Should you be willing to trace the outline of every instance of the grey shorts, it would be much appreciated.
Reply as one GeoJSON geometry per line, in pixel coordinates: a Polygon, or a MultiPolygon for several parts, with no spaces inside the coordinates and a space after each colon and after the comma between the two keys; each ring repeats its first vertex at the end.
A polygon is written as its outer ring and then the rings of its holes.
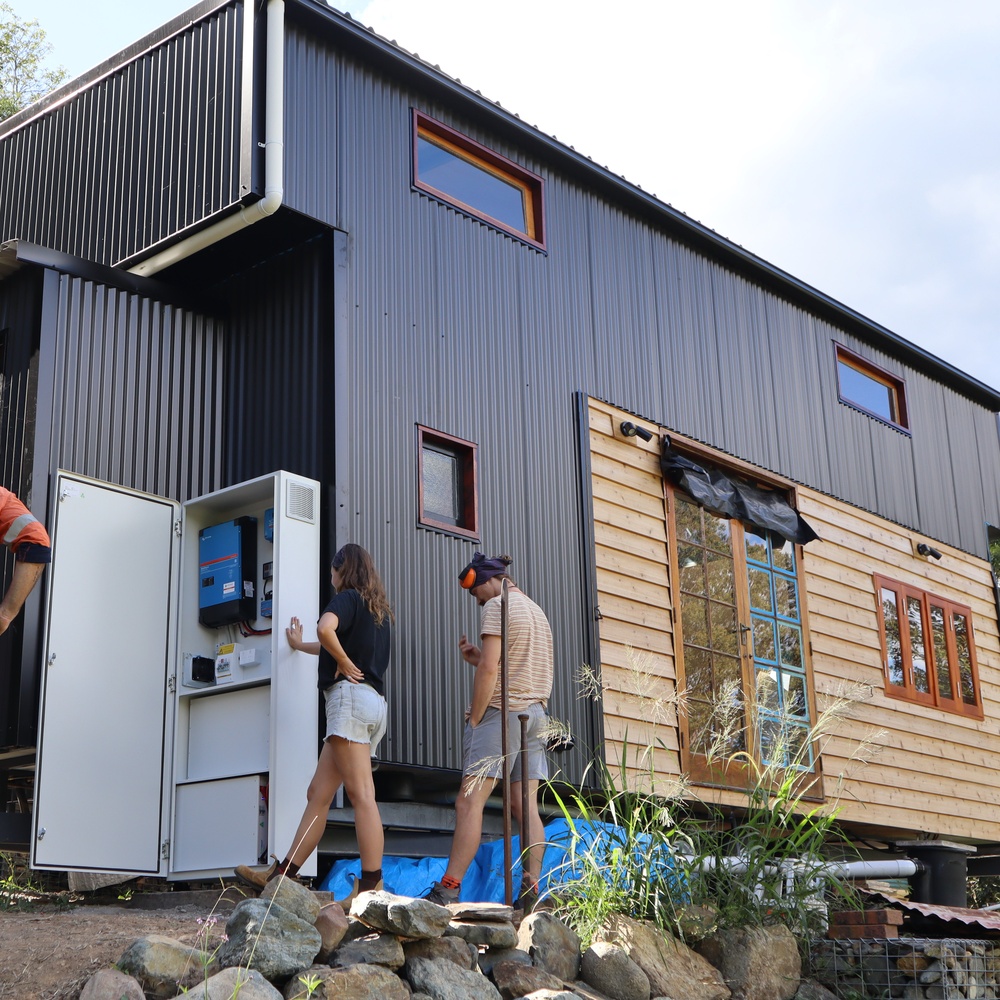
{"type": "Polygon", "coordinates": [[[387,720],[387,707],[385,699],[369,685],[341,681],[324,690],[326,710],[326,738],[337,736],[352,742],[370,744],[373,755],[386,730],[387,720]]]}
{"type": "MultiPolygon", "coordinates": [[[[502,773],[502,735],[500,710],[490,707],[474,729],[467,721],[463,739],[463,775],[499,779],[502,773]]],[[[540,734],[547,721],[546,713],[540,703],[534,703],[521,712],[513,711],[509,713],[508,749],[509,757],[507,765],[512,781],[521,781],[520,727],[519,714],[529,715],[526,730],[527,780],[537,779],[541,780],[548,777],[547,761],[540,734]]]]}

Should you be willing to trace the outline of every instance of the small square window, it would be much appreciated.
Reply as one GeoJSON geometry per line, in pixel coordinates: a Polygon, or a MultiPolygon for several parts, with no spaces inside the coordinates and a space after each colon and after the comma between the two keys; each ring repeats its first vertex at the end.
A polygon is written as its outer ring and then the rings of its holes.
{"type": "Polygon", "coordinates": [[[900,429],[908,430],[904,381],[837,344],[836,352],[839,400],[900,429]]]}
{"type": "Polygon", "coordinates": [[[542,178],[455,130],[415,110],[413,114],[413,184],[415,188],[544,250],[542,196],[542,178]]]}
{"type": "Polygon", "coordinates": [[[417,424],[418,438],[418,524],[469,538],[479,539],[478,510],[477,445],[417,424]]]}

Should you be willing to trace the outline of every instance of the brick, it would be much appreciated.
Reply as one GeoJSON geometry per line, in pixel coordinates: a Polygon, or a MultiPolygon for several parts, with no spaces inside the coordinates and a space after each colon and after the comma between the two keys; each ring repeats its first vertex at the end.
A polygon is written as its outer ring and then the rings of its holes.
{"type": "Polygon", "coordinates": [[[901,911],[884,909],[880,910],[871,910],[865,912],[865,923],[870,926],[873,925],[877,926],[884,925],[901,926],[903,921],[903,915],[901,911]]]}
{"type": "Polygon", "coordinates": [[[837,924],[850,926],[851,925],[863,925],[866,921],[866,916],[864,911],[837,911],[830,914],[830,921],[837,924]]]}

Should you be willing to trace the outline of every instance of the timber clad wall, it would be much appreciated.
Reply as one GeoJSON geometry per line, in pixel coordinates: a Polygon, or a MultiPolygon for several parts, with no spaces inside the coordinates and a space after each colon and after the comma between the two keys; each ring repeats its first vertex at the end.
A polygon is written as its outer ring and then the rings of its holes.
{"type": "MultiPolygon", "coordinates": [[[[912,547],[921,536],[807,487],[797,487],[799,509],[821,537],[803,548],[803,563],[814,686],[820,713],[854,684],[865,693],[823,746],[822,773],[827,807],[839,806],[841,819],[863,829],[906,836],[928,833],[988,842],[1000,840],[1000,791],[994,778],[1000,755],[1000,638],[988,562],[944,545],[941,562],[916,557],[912,547]],[[978,721],[885,696],[873,573],[879,573],[971,607],[985,720],[978,721]],[[852,758],[863,741],[871,741],[873,753],[864,761],[852,758]]],[[[591,399],[590,440],[597,562],[605,739],[609,763],[620,761],[626,734],[630,746],[663,741],[655,760],[662,789],[681,773],[672,703],[676,678],[662,478],[658,463],[659,442],[615,437],[614,426],[634,415],[591,399]],[[642,664],[641,681],[632,670],[642,664]],[[656,719],[657,700],[665,710],[656,719]]],[[[741,794],[704,788],[695,790],[704,799],[739,805],[741,794]]]]}

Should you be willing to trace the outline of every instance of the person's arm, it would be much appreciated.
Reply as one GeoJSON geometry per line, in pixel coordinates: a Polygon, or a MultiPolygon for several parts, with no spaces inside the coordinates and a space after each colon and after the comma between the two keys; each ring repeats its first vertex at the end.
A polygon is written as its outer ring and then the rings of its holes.
{"type": "Polygon", "coordinates": [[[39,579],[45,567],[45,563],[16,561],[11,583],[0,605],[0,634],[4,633],[21,609],[27,597],[39,579]]]}
{"type": "Polygon", "coordinates": [[[317,628],[317,634],[320,642],[333,658],[337,665],[337,673],[352,683],[360,683],[364,678],[364,674],[347,655],[340,641],[336,631],[339,624],[339,618],[334,612],[326,611],[320,619],[317,628]]]}
{"type": "Polygon", "coordinates": [[[292,617],[290,626],[286,628],[286,636],[289,646],[294,650],[318,656],[321,648],[320,641],[307,642],[303,641],[303,629],[300,620],[296,617],[292,617]]]}
{"type": "Polygon", "coordinates": [[[484,635],[476,664],[472,700],[470,711],[470,722],[473,727],[477,726],[486,712],[495,690],[498,676],[501,647],[500,636],[484,635]]]}

